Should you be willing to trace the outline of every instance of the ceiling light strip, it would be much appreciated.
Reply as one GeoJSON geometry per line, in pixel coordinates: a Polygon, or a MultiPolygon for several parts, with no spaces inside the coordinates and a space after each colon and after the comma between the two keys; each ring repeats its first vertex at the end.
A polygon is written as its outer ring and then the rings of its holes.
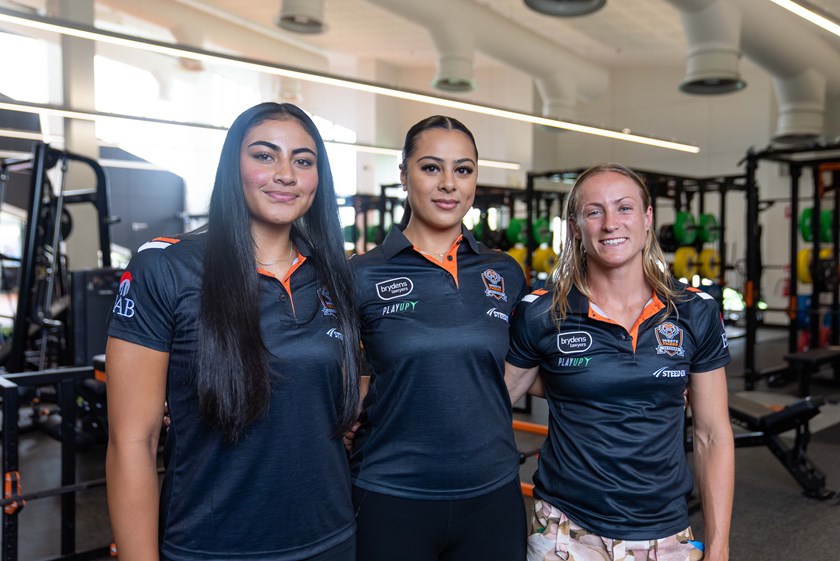
{"type": "MultiPolygon", "coordinates": [[[[0,110],[5,110],[39,114],[46,114],[92,121],[102,118],[147,122],[158,124],[206,129],[224,132],[228,128],[198,123],[189,123],[156,119],[152,120],[134,116],[114,114],[103,114],[68,110],[52,106],[45,106],[32,104],[0,102],[0,110]]],[[[400,157],[402,153],[400,149],[333,141],[324,141],[328,145],[348,147],[358,152],[400,157]]],[[[0,137],[39,141],[64,140],[60,137],[36,132],[7,129],[0,129],[0,137]]],[[[492,168],[516,171],[521,170],[521,164],[514,162],[483,159],[479,159],[477,163],[482,167],[492,168]]]]}
{"type": "Polygon", "coordinates": [[[770,0],[770,1],[783,8],[836,35],[840,36],[840,24],[816,12],[802,3],[794,2],[790,0],[770,0]]]}
{"type": "Polygon", "coordinates": [[[270,64],[266,62],[236,57],[181,45],[177,45],[105,31],[75,23],[16,12],[0,7],[0,20],[12,24],[97,41],[105,42],[172,56],[226,64],[290,78],[422,103],[471,112],[576,132],[696,154],[700,151],[698,146],[633,134],[626,129],[618,131],[537,116],[530,114],[421,93],[358,80],[353,80],[332,75],[270,64]]]}

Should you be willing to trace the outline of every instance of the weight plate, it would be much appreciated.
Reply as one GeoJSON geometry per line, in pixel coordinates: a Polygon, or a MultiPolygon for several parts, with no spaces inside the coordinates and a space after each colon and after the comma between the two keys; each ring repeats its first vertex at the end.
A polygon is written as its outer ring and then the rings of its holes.
{"type": "Polygon", "coordinates": [[[799,222],[799,231],[804,241],[809,242],[813,240],[813,230],[812,226],[813,208],[809,207],[801,211],[799,222]]]}
{"type": "Polygon", "coordinates": [[[830,209],[822,209],[820,217],[820,231],[821,241],[824,242],[830,243],[834,241],[833,223],[833,211],[830,209]]]}
{"type": "Polygon", "coordinates": [[[699,267],[700,273],[704,278],[715,279],[719,277],[721,269],[721,263],[720,256],[717,250],[708,248],[700,252],[699,259],[699,267]]]}
{"type": "Polygon", "coordinates": [[[812,284],[812,274],[811,270],[812,252],[811,248],[807,248],[799,250],[797,257],[797,278],[801,283],[808,284],[812,284]]]}
{"type": "Polygon", "coordinates": [[[550,244],[552,240],[552,236],[550,228],[550,222],[548,218],[539,218],[534,221],[532,230],[536,245],[545,244],[550,244]]]}
{"type": "Polygon", "coordinates": [[[352,243],[356,243],[359,238],[359,228],[354,225],[345,226],[343,230],[345,242],[352,243]]]}
{"type": "Polygon", "coordinates": [[[691,213],[683,211],[679,211],[676,215],[674,226],[674,232],[677,243],[681,246],[684,246],[693,244],[697,236],[697,230],[694,217],[691,213]]]}
{"type": "Polygon", "coordinates": [[[658,241],[663,252],[672,253],[677,250],[677,244],[672,224],[665,224],[660,227],[658,233],[658,241]]]}
{"type": "Polygon", "coordinates": [[[549,273],[553,268],[557,257],[553,250],[549,247],[541,247],[533,252],[532,257],[533,267],[536,272],[542,272],[549,273]]]}
{"type": "Polygon", "coordinates": [[[711,214],[701,214],[699,221],[700,227],[699,234],[701,241],[705,243],[717,242],[719,235],[719,225],[715,216],[711,214]]]}
{"type": "Polygon", "coordinates": [[[527,252],[527,249],[521,245],[517,245],[506,251],[524,270],[527,252]]]}
{"type": "Polygon", "coordinates": [[[673,267],[674,275],[678,278],[689,278],[697,274],[698,260],[698,253],[693,247],[687,246],[677,248],[675,255],[673,267]]]}
{"type": "Polygon", "coordinates": [[[525,220],[520,218],[512,218],[509,223],[508,227],[505,231],[506,237],[510,244],[525,243],[524,234],[524,230],[525,220]]]}

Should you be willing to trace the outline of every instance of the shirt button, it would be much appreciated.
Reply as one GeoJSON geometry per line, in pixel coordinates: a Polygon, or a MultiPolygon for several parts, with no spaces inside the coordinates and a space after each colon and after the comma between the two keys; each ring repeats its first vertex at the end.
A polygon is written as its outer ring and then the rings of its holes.
{"type": "Polygon", "coordinates": [[[280,300],[285,301],[286,299],[286,295],[283,293],[281,293],[280,296],[280,300]]]}
{"type": "Polygon", "coordinates": [[[622,335],[620,336],[622,340],[626,340],[627,338],[628,337],[624,334],[620,334],[622,335]]]}
{"type": "Polygon", "coordinates": [[[454,258],[450,255],[448,255],[447,258],[448,261],[452,261],[453,259],[454,258]]]}

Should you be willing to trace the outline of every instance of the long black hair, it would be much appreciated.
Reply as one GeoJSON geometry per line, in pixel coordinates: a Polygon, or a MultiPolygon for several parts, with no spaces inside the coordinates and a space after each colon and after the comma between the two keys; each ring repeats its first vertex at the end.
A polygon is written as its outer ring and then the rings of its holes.
{"type": "MultiPolygon", "coordinates": [[[[463,123],[456,119],[451,117],[439,115],[433,115],[422,120],[413,125],[407,132],[404,140],[402,152],[402,161],[399,168],[407,174],[407,161],[416,149],[419,135],[424,132],[430,129],[457,130],[465,134],[471,142],[476,152],[476,158],[478,158],[478,152],[476,142],[472,133],[463,123]]],[[[404,204],[404,212],[401,221],[403,227],[407,226],[411,216],[411,209],[407,197],[404,204]]]]}
{"type": "Polygon", "coordinates": [[[196,382],[201,415],[209,425],[221,431],[228,442],[236,442],[247,427],[265,414],[270,402],[271,379],[267,364],[267,352],[260,333],[259,286],[250,214],[243,194],[240,166],[241,144],[247,133],[254,127],[268,120],[294,120],[301,124],[314,141],[317,151],[318,186],[311,208],[292,224],[292,234],[303,237],[311,249],[311,258],[320,285],[328,291],[335,305],[340,329],[343,336],[343,390],[335,435],[344,432],[356,418],[359,394],[359,337],[352,276],[344,252],[344,243],[331,171],[323,139],[309,116],[294,104],[266,102],[250,108],[237,117],[228,132],[222,149],[210,202],[198,331],[198,348],[196,382]]]}

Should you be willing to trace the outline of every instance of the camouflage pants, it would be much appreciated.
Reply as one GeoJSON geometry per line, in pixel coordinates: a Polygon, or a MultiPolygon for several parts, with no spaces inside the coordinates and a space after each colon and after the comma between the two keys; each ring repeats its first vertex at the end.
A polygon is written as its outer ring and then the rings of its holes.
{"type": "Polygon", "coordinates": [[[544,501],[536,500],[528,543],[527,561],[699,561],[704,555],[688,541],[693,539],[690,527],[680,533],[664,538],[652,540],[632,541],[600,537],[582,528],[553,506],[544,501]]]}

